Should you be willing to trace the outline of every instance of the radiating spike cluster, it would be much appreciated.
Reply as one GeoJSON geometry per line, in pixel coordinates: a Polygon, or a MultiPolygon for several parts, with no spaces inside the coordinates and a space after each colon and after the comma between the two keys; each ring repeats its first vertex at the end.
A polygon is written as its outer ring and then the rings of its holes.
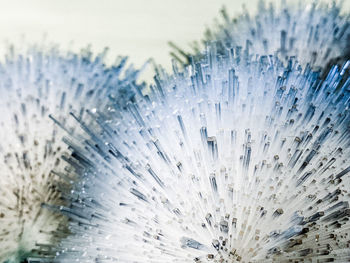
{"type": "MultiPolygon", "coordinates": [[[[79,116],[83,113],[85,107],[92,108],[97,107],[104,103],[109,93],[115,90],[120,89],[118,94],[120,101],[126,101],[134,95],[125,88],[133,83],[138,71],[131,69],[125,71],[125,77],[120,76],[125,64],[125,58],[121,58],[113,67],[107,68],[103,63],[104,52],[94,58],[88,50],[79,55],[69,53],[63,54],[54,48],[40,49],[33,47],[23,54],[16,54],[14,50],[10,50],[9,55],[0,65],[0,109],[1,115],[0,126],[0,262],[20,262],[22,258],[41,252],[48,255],[52,254],[52,245],[67,234],[65,216],[42,207],[42,203],[54,205],[60,205],[65,204],[65,200],[61,198],[58,188],[63,189],[69,193],[70,183],[74,181],[73,177],[65,177],[63,169],[66,165],[60,158],[66,151],[67,146],[61,140],[63,130],[56,128],[54,122],[66,125],[66,117],[70,111],[79,116]]],[[[74,129],[70,129],[69,133],[74,134],[74,129]]]]}
{"type": "Polygon", "coordinates": [[[83,175],[82,179],[70,193],[72,205],[59,207],[71,219],[70,230],[72,234],[61,243],[56,262],[292,262],[345,262],[350,260],[350,225],[349,221],[350,149],[350,96],[349,61],[340,66],[333,66],[324,79],[308,66],[304,70],[291,58],[286,67],[276,56],[263,56],[251,59],[232,49],[227,54],[217,53],[214,47],[209,47],[202,60],[181,72],[174,66],[174,76],[159,75],[155,77],[155,84],[145,97],[137,91],[137,98],[124,109],[112,103],[102,111],[90,112],[89,116],[77,119],[86,133],[85,139],[66,140],[72,151],[71,172],[83,175]]]}
{"type": "MultiPolygon", "coordinates": [[[[267,6],[264,0],[259,0],[258,11],[256,15],[252,15],[246,10],[239,16],[231,18],[225,9],[222,10],[222,22],[217,22],[215,27],[207,30],[203,39],[204,43],[216,41],[217,43],[218,52],[224,54],[227,48],[234,48],[244,56],[267,55],[277,55],[282,61],[286,61],[289,57],[293,56],[297,57],[301,65],[309,64],[313,67],[330,67],[335,63],[341,63],[350,58],[350,31],[349,14],[341,14],[342,5],[335,1],[331,4],[325,1],[314,1],[312,5],[308,5],[300,0],[298,8],[293,1],[280,1],[279,7],[271,3],[267,6]]],[[[193,51],[189,54],[174,44],[170,43],[174,50],[173,57],[182,63],[188,64],[192,56],[201,57],[201,51],[202,49],[198,43],[194,43],[193,51]]]]}

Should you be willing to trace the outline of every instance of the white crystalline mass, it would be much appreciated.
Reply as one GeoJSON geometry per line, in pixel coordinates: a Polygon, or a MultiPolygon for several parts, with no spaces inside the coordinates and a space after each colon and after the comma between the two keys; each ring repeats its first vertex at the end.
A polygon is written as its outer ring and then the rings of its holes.
{"type": "MultiPolygon", "coordinates": [[[[309,64],[315,68],[319,68],[330,67],[333,63],[342,62],[350,58],[350,26],[348,13],[342,14],[342,5],[337,0],[331,3],[328,1],[314,1],[313,4],[308,4],[301,1],[285,1],[281,0],[277,6],[269,1],[260,1],[258,7],[257,15],[252,15],[246,10],[237,17],[231,17],[223,8],[222,13],[222,19],[216,21],[216,25],[208,28],[202,41],[206,43],[213,41],[217,43],[218,52],[225,53],[227,48],[234,48],[239,52],[246,56],[267,55],[277,55],[283,62],[288,61],[288,57],[295,56],[301,65],[309,64]]],[[[189,56],[200,57],[202,48],[198,48],[198,43],[190,54],[182,53],[175,47],[175,56],[181,60],[189,60],[189,56]]]]}
{"type": "Polygon", "coordinates": [[[341,67],[334,66],[325,79],[308,68],[303,69],[291,59],[286,67],[274,56],[246,60],[231,52],[223,57],[210,48],[203,60],[181,73],[176,68],[173,76],[156,76],[156,83],[145,97],[139,95],[135,103],[129,103],[123,112],[112,104],[107,111],[100,111],[78,120],[87,133],[85,140],[69,140],[75,162],[72,168],[84,177],[69,195],[73,203],[68,207],[61,207],[62,213],[70,216],[71,222],[69,228],[72,234],[61,243],[56,262],[159,262],[288,262],[292,261],[343,262],[350,260],[349,243],[350,223],[349,194],[350,120],[349,61],[341,67]]]}
{"type": "MultiPolygon", "coordinates": [[[[88,52],[77,55],[60,52],[54,48],[38,48],[32,47],[22,54],[18,54],[10,50],[8,56],[0,65],[0,227],[0,262],[18,262],[30,255],[35,255],[43,246],[46,255],[53,254],[51,245],[55,244],[59,239],[67,234],[66,225],[67,221],[64,216],[42,207],[43,203],[54,205],[61,205],[66,203],[60,196],[59,186],[69,192],[70,183],[74,181],[74,177],[66,178],[60,176],[66,165],[61,159],[61,155],[66,151],[67,146],[62,142],[63,130],[58,128],[49,117],[50,113],[59,122],[67,125],[65,118],[71,111],[79,116],[80,109],[99,107],[108,100],[107,95],[132,83],[136,73],[130,68],[122,79],[120,75],[125,63],[125,58],[118,62],[115,66],[108,68],[103,64],[104,52],[95,58],[88,52]]],[[[119,94],[126,101],[132,95],[126,89],[119,94]]],[[[68,131],[73,136],[74,128],[68,131]]]]}

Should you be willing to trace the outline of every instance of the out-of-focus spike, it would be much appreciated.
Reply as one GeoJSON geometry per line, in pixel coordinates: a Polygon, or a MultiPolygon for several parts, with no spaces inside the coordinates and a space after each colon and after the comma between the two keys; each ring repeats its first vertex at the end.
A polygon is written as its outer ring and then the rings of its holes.
{"type": "MultiPolygon", "coordinates": [[[[79,118],[83,118],[86,109],[93,111],[97,108],[102,108],[108,101],[107,97],[113,95],[114,101],[114,106],[131,100],[134,95],[130,87],[134,86],[138,71],[131,69],[122,78],[121,74],[125,69],[126,58],[122,58],[119,63],[110,67],[105,66],[103,60],[104,52],[94,57],[88,51],[78,55],[71,53],[63,53],[54,48],[50,49],[44,49],[32,47],[22,54],[17,54],[14,49],[9,54],[4,62],[0,64],[0,110],[1,114],[0,123],[0,262],[19,262],[26,258],[41,255],[48,257],[55,255],[54,247],[62,237],[68,234],[67,225],[67,219],[60,213],[42,207],[42,203],[58,206],[68,204],[66,199],[60,195],[70,191],[70,184],[77,179],[75,174],[64,175],[66,163],[61,160],[61,155],[67,152],[67,146],[62,140],[63,134],[68,133],[71,139],[78,138],[82,131],[77,127],[71,126],[67,116],[68,112],[74,112],[79,118]],[[59,129],[54,123],[59,124],[59,129]]],[[[73,159],[69,157],[65,160],[71,160],[73,165],[73,159]]],[[[34,258],[28,260],[34,263],[34,258]]]]}
{"type": "MultiPolygon", "coordinates": [[[[337,64],[341,65],[350,58],[350,24],[348,10],[342,10],[342,1],[334,1],[330,4],[329,1],[315,1],[309,4],[301,2],[297,5],[294,1],[280,1],[278,6],[269,1],[260,0],[258,6],[257,13],[253,15],[248,13],[245,9],[241,15],[231,18],[224,7],[221,13],[223,20],[218,22],[203,35],[202,43],[215,43],[218,54],[225,54],[227,49],[233,49],[238,53],[242,52],[246,56],[252,57],[266,55],[276,55],[282,61],[286,63],[290,57],[297,57],[300,63],[304,68],[308,63],[312,66],[314,70],[322,69],[326,75],[332,65],[337,64]]],[[[199,60],[203,57],[202,50],[195,46],[190,52],[186,52],[171,41],[170,46],[173,50],[172,55],[175,59],[184,65],[190,64],[191,59],[199,60]]]]}

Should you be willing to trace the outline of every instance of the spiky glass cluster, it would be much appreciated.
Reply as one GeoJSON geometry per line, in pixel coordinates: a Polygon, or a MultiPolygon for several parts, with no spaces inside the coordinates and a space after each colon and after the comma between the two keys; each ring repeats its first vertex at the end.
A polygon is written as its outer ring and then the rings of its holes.
{"type": "Polygon", "coordinates": [[[1,132],[1,157],[0,244],[6,244],[0,252],[0,261],[17,262],[24,258],[29,262],[155,262],[346,262],[350,260],[350,192],[350,108],[349,17],[341,14],[338,6],[314,5],[296,8],[285,4],[279,10],[260,2],[257,16],[253,20],[246,14],[232,21],[224,11],[225,24],[205,38],[216,42],[207,43],[205,50],[198,50],[182,70],[174,64],[172,76],[159,71],[148,89],[135,83],[139,71],[130,69],[121,74],[125,63],[123,58],[114,68],[103,65],[103,54],[94,59],[89,55],[78,56],[71,54],[63,55],[55,51],[45,52],[31,51],[25,57],[13,56],[0,66],[0,89],[5,96],[1,99],[1,112],[5,112],[1,132]]]}
{"type": "Polygon", "coordinates": [[[236,262],[286,262],[310,259],[326,262],[330,260],[346,261],[350,259],[349,246],[349,175],[350,118],[349,61],[341,67],[334,66],[325,79],[308,67],[303,69],[292,58],[286,66],[275,56],[246,59],[232,50],[226,55],[218,54],[210,47],[201,62],[181,73],[176,70],[173,76],[157,76],[156,83],[146,97],[139,96],[136,103],[128,103],[126,111],[112,105],[105,112],[96,112],[80,123],[88,133],[82,142],[69,142],[83,178],[71,195],[72,205],[60,209],[72,219],[70,227],[72,234],[61,245],[62,249],[57,258],[58,262],[236,262]]]}
{"type": "MultiPolygon", "coordinates": [[[[57,123],[66,124],[66,118],[70,112],[78,116],[84,112],[84,108],[94,108],[102,105],[111,91],[118,89],[120,100],[129,99],[133,95],[123,88],[134,80],[137,72],[129,68],[124,79],[120,75],[125,64],[125,58],[121,58],[115,66],[107,68],[103,63],[104,52],[94,58],[87,49],[80,56],[71,53],[63,54],[54,48],[39,49],[33,46],[26,52],[17,55],[14,49],[10,51],[4,62],[0,64],[0,110],[1,114],[0,147],[0,262],[18,262],[29,255],[36,255],[40,247],[46,248],[42,251],[51,255],[51,247],[68,233],[66,228],[67,220],[62,214],[55,213],[42,207],[43,203],[54,205],[64,205],[65,201],[60,192],[65,189],[69,193],[70,185],[76,178],[72,177],[67,178],[63,175],[65,164],[61,159],[62,154],[67,153],[68,159],[67,147],[62,140],[63,130],[57,129],[50,117],[57,123]]],[[[68,133],[78,135],[74,129],[69,129],[68,133]]]]}
{"type": "MultiPolygon", "coordinates": [[[[304,67],[308,64],[316,69],[325,67],[327,72],[335,63],[342,63],[350,58],[350,37],[349,14],[341,14],[342,5],[335,2],[331,3],[323,1],[314,1],[311,6],[300,0],[298,5],[291,1],[281,1],[278,7],[270,2],[267,6],[265,1],[260,0],[258,6],[258,11],[256,15],[251,15],[245,8],[243,14],[231,18],[224,7],[221,11],[222,15],[222,21],[216,21],[216,25],[212,28],[208,28],[203,38],[202,42],[205,44],[212,41],[216,42],[218,53],[225,54],[227,48],[234,48],[244,56],[248,57],[258,55],[276,55],[284,62],[288,61],[289,57],[294,56],[298,59],[299,63],[304,67]]],[[[189,64],[191,60],[198,60],[202,55],[202,45],[195,41],[192,46],[192,51],[188,53],[171,42],[171,45],[174,50],[172,56],[183,64],[189,64]]]]}

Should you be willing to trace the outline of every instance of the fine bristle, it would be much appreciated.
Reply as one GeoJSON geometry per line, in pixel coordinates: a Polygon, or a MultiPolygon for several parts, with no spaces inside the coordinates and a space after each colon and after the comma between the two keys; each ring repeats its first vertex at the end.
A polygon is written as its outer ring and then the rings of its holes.
{"type": "Polygon", "coordinates": [[[295,60],[289,60],[286,67],[276,56],[263,56],[253,59],[232,51],[217,54],[215,47],[209,47],[202,60],[180,72],[174,65],[174,76],[161,75],[155,76],[155,84],[145,96],[137,94],[134,102],[128,103],[124,109],[113,103],[103,111],[92,112],[85,118],[76,118],[86,133],[84,138],[66,140],[72,152],[71,173],[75,172],[83,176],[70,194],[71,206],[58,208],[72,220],[68,228],[72,234],[61,242],[56,262],[63,262],[249,262],[345,262],[350,260],[349,245],[350,224],[349,193],[350,122],[349,61],[339,67],[334,65],[324,78],[307,67],[303,69],[295,60]]]}
{"type": "Polygon", "coordinates": [[[119,96],[121,100],[127,101],[134,96],[127,88],[135,79],[137,72],[131,68],[125,72],[125,77],[120,77],[125,67],[126,58],[121,58],[116,65],[108,68],[103,63],[104,52],[93,58],[91,53],[86,51],[79,55],[70,53],[63,53],[54,48],[45,50],[32,47],[22,54],[18,54],[11,50],[5,60],[0,65],[0,110],[1,114],[0,123],[0,262],[19,262],[29,256],[38,255],[50,256],[54,255],[54,247],[60,239],[68,234],[67,225],[67,220],[64,215],[50,210],[44,207],[48,205],[62,205],[67,203],[61,195],[61,190],[70,191],[70,185],[76,178],[63,176],[63,172],[66,165],[60,158],[68,150],[61,138],[65,132],[75,136],[79,135],[74,128],[64,131],[56,126],[55,122],[60,125],[67,124],[66,116],[73,112],[78,115],[83,113],[85,107],[92,109],[101,106],[110,93],[120,91],[119,96]]]}

